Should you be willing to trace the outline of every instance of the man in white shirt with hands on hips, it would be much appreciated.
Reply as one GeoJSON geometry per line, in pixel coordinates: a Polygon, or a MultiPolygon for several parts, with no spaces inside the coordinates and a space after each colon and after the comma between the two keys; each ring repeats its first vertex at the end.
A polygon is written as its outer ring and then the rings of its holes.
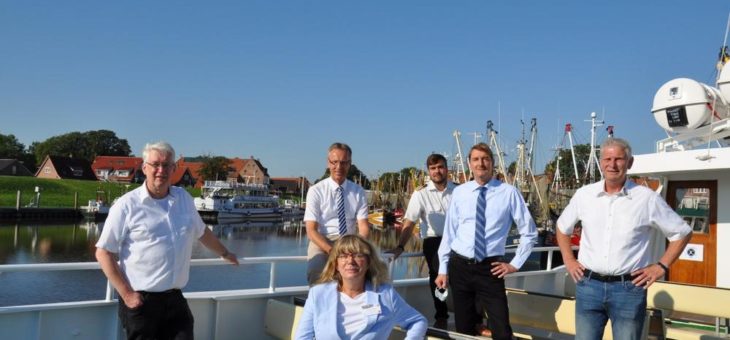
{"type": "Polygon", "coordinates": [[[646,290],[651,284],[665,275],[669,267],[678,257],[690,239],[692,230],[682,218],[674,212],[659,194],[646,187],[638,185],[626,177],[633,162],[630,145],[624,139],[608,138],[601,147],[600,165],[605,180],[584,186],[576,192],[558,219],[556,236],[567,271],[576,283],[576,340],[602,339],[607,320],[611,319],[613,339],[641,339],[647,302],[646,290]],[[665,252],[659,259],[652,258],[653,249],[654,229],[661,231],[669,242],[665,252]],[[577,261],[571,249],[570,236],[575,225],[580,220],[582,227],[581,243],[577,261]]]}
{"type": "Polygon", "coordinates": [[[347,179],[352,162],[352,149],[345,143],[334,143],[328,148],[327,166],[331,176],[313,185],[307,193],[304,221],[309,242],[307,254],[307,280],[311,286],[317,281],[327,261],[328,255],[335,240],[344,235],[357,233],[367,239],[370,228],[367,220],[368,210],[367,200],[364,189],[359,185],[347,179]]]}
{"type": "Polygon", "coordinates": [[[146,176],[144,184],[124,195],[112,206],[97,244],[96,257],[104,273],[119,295],[119,316],[128,339],[193,339],[193,316],[181,291],[188,281],[191,255],[194,241],[198,240],[208,249],[232,264],[239,264],[236,255],[230,252],[204,224],[195,207],[191,196],[182,188],[171,186],[171,176],[175,168],[175,151],[166,141],[147,144],[143,150],[143,171],[146,176]]]}
{"type": "Polygon", "coordinates": [[[446,302],[437,298],[434,294],[436,288],[435,281],[438,274],[439,259],[437,254],[442,238],[446,212],[449,205],[452,193],[456,185],[448,179],[447,159],[441,154],[432,154],[427,157],[426,164],[430,181],[425,187],[414,192],[410,198],[404,218],[403,227],[397,248],[388,251],[394,254],[394,259],[398,258],[403,252],[406,245],[413,233],[416,223],[420,221],[419,227],[422,244],[423,254],[428,265],[430,289],[436,312],[434,317],[436,321],[433,327],[446,329],[449,315],[446,302]]]}

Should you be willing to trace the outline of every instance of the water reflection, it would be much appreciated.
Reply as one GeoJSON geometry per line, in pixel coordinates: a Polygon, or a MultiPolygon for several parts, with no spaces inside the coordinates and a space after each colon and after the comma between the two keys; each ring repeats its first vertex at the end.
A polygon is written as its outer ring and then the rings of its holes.
{"type": "MultiPolygon", "coordinates": [[[[94,262],[95,244],[104,226],[103,222],[84,221],[74,224],[0,224],[0,264],[94,262]]],[[[12,272],[0,273],[0,306],[95,299],[102,299],[105,292],[106,281],[101,271],[89,271],[25,272],[12,272]]],[[[269,221],[234,221],[208,226],[230,250],[240,257],[283,256],[306,255],[307,243],[306,230],[301,219],[269,221]]],[[[197,291],[268,287],[269,264],[235,266],[191,267],[190,280],[184,291],[197,291]]],[[[277,268],[277,285],[306,285],[305,268],[302,263],[282,263],[277,268]]],[[[423,258],[399,258],[394,269],[395,278],[427,276],[427,270],[423,258]]],[[[384,251],[396,247],[400,231],[392,226],[373,226],[370,239],[384,251]]],[[[193,251],[193,258],[216,258],[214,254],[196,241],[193,251]]],[[[421,252],[421,243],[419,238],[413,236],[406,247],[406,251],[421,252]]]]}

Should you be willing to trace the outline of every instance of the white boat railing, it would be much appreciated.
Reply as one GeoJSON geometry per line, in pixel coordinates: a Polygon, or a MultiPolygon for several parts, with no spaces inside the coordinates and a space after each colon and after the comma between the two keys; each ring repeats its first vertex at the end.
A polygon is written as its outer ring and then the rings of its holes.
{"type": "MultiPolygon", "coordinates": [[[[12,264],[0,265],[0,274],[7,272],[33,272],[56,271],[83,270],[101,270],[100,265],[96,262],[72,262],[70,263],[51,263],[29,264],[12,264]]],[[[308,256],[271,256],[269,257],[242,257],[238,259],[240,265],[259,264],[270,263],[268,292],[272,293],[277,290],[276,281],[276,274],[277,264],[287,262],[305,262],[308,256]]],[[[532,253],[538,253],[547,252],[547,267],[544,269],[511,273],[510,277],[523,276],[529,276],[552,270],[552,262],[553,252],[559,251],[559,247],[534,247],[532,253]]],[[[230,265],[230,263],[218,258],[212,258],[208,259],[195,259],[191,260],[191,266],[205,266],[230,265]]],[[[381,257],[388,263],[389,273],[392,278],[393,276],[396,261],[393,261],[393,254],[387,253],[381,253],[381,257]]],[[[111,301],[114,299],[114,288],[107,279],[105,301],[111,301]]],[[[399,258],[421,257],[422,253],[403,253],[399,258]]],[[[515,248],[507,248],[506,253],[514,253],[515,248]]]]}

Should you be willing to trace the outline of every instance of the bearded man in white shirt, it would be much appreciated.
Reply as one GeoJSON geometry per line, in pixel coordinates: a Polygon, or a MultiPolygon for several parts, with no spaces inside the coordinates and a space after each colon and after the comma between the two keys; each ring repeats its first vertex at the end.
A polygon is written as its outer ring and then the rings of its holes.
{"type": "Polygon", "coordinates": [[[147,144],[143,150],[143,171],[146,176],[144,184],[124,195],[112,206],[97,244],[96,257],[104,273],[119,295],[119,315],[128,339],[193,339],[193,316],[181,291],[188,281],[191,255],[194,241],[198,240],[210,250],[232,264],[239,264],[236,255],[230,252],[226,248],[206,226],[195,208],[192,197],[182,188],[171,186],[171,176],[175,168],[175,151],[166,141],[151,144],[147,144]]]}
{"type": "Polygon", "coordinates": [[[328,148],[327,166],[330,173],[329,177],[312,186],[307,193],[306,206],[304,220],[309,242],[308,248],[307,279],[310,285],[319,279],[334,241],[343,235],[358,233],[366,239],[369,233],[369,224],[367,220],[368,208],[364,188],[346,178],[351,166],[352,149],[345,143],[334,143],[328,148]]]}
{"type": "Polygon", "coordinates": [[[434,317],[435,321],[434,327],[446,330],[449,315],[446,302],[436,298],[433,293],[436,287],[435,280],[438,274],[439,260],[437,252],[441,242],[443,233],[446,211],[449,205],[452,193],[456,185],[448,179],[447,159],[441,154],[430,154],[426,161],[430,182],[423,188],[414,192],[410,198],[404,218],[403,227],[397,248],[388,251],[394,254],[394,259],[398,258],[402,253],[413,232],[416,223],[420,221],[419,225],[423,254],[428,265],[430,289],[436,312],[434,317]]]}
{"type": "Polygon", "coordinates": [[[678,257],[691,237],[691,229],[683,219],[673,211],[659,194],[628,179],[627,172],[633,161],[630,145],[624,139],[608,138],[601,147],[600,165],[605,180],[579,188],[558,220],[556,236],[567,271],[576,283],[576,340],[602,339],[607,320],[611,319],[613,339],[641,339],[647,302],[646,290],[651,284],[665,275],[669,267],[678,257]],[[660,259],[652,258],[653,229],[661,231],[669,242],[665,252],[660,259]],[[570,236],[575,225],[580,220],[582,227],[581,243],[577,261],[571,249],[570,236]]]}

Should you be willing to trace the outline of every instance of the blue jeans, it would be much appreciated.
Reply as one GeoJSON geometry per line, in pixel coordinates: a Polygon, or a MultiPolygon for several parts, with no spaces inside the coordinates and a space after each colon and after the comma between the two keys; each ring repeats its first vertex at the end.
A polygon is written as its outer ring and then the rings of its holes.
{"type": "Polygon", "coordinates": [[[607,320],[611,319],[613,339],[621,340],[634,339],[641,339],[646,312],[647,298],[646,291],[641,287],[636,286],[630,281],[604,282],[588,278],[587,275],[576,284],[576,340],[595,340],[602,339],[607,320]]]}

